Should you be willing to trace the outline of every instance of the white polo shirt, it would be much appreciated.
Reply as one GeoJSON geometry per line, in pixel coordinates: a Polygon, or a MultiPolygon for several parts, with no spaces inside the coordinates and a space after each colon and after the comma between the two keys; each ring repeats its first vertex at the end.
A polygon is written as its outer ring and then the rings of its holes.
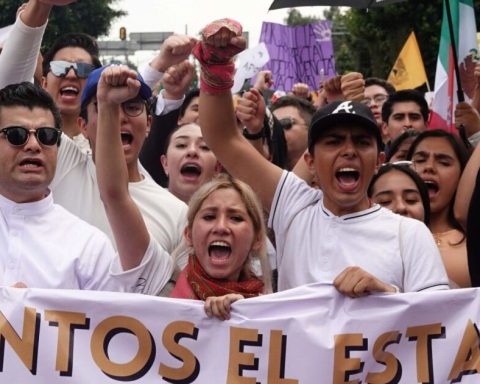
{"type": "Polygon", "coordinates": [[[338,217],[323,206],[323,192],[312,188],[292,173],[284,171],[277,187],[270,212],[269,225],[275,232],[276,241],[279,291],[310,283],[319,282],[331,283],[348,266],[359,266],[385,283],[395,285],[405,292],[448,288],[448,279],[440,255],[428,228],[420,221],[400,216],[377,205],[363,211],[338,217]]]}
{"type": "Polygon", "coordinates": [[[122,270],[118,257],[106,235],[98,229],[81,220],[53,202],[52,193],[45,198],[36,202],[18,204],[0,195],[0,243],[2,247],[0,254],[0,286],[10,286],[18,282],[24,282],[28,287],[37,288],[104,290],[148,293],[155,293],[165,285],[173,272],[173,262],[167,253],[158,246],[156,242],[151,240],[140,266],[126,272],[122,270]]]}

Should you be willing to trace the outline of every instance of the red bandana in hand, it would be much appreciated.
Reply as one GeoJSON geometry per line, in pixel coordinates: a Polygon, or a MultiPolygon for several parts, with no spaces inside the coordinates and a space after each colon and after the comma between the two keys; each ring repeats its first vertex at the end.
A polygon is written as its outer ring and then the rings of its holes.
{"type": "Polygon", "coordinates": [[[202,32],[202,41],[197,43],[193,50],[193,54],[200,62],[202,71],[200,89],[211,94],[220,93],[233,87],[233,81],[235,69],[232,58],[243,49],[229,43],[226,47],[217,47],[207,43],[208,39],[225,29],[229,31],[235,36],[242,36],[242,26],[237,22],[230,19],[222,19],[213,22],[204,28],[202,32]]]}

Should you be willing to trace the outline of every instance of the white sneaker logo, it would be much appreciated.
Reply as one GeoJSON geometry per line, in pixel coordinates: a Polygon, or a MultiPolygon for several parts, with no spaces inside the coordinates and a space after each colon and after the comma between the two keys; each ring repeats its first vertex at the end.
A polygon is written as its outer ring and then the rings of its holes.
{"type": "Polygon", "coordinates": [[[354,114],[356,113],[353,109],[353,105],[351,105],[351,101],[345,101],[337,106],[337,107],[332,113],[332,114],[336,114],[340,112],[340,111],[344,111],[344,113],[350,113],[354,114]]]}

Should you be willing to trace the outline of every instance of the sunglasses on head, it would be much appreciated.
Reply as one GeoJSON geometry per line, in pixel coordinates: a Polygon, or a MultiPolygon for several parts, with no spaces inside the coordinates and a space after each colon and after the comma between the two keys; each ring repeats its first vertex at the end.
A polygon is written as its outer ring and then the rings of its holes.
{"type": "Polygon", "coordinates": [[[61,134],[61,130],[56,128],[50,127],[42,127],[35,129],[30,130],[24,127],[20,126],[12,126],[1,129],[0,132],[4,134],[7,140],[11,145],[16,146],[21,146],[25,145],[28,141],[31,133],[35,135],[37,141],[41,144],[46,146],[50,146],[57,145],[59,142],[61,134]]]}
{"type": "Polygon", "coordinates": [[[394,165],[395,166],[405,167],[414,168],[414,162],[409,160],[401,160],[397,161],[388,163],[384,163],[379,167],[385,167],[394,165]]]}
{"type": "Polygon", "coordinates": [[[53,75],[60,77],[65,77],[71,68],[73,69],[77,77],[82,78],[87,78],[90,73],[95,69],[95,66],[91,64],[78,62],[80,63],[64,61],[50,61],[50,69],[53,75]]]}

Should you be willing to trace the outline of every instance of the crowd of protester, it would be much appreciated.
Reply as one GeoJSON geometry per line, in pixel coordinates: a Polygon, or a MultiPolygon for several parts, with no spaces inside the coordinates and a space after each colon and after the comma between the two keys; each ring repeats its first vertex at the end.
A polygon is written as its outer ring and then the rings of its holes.
{"type": "Polygon", "coordinates": [[[480,150],[475,148],[480,130],[480,65],[476,68],[474,102],[457,104],[455,122],[468,132],[470,143],[429,124],[429,108],[423,94],[416,89],[398,91],[384,79],[365,78],[358,71],[333,77],[310,91],[305,83],[296,84],[289,94],[272,101],[265,97],[275,80],[269,71],[260,71],[253,87],[238,95],[232,95],[235,56],[247,46],[239,23],[230,19],[217,20],[205,27],[198,38],[176,34],[167,38],[155,59],[135,71],[122,64],[102,66],[96,41],[85,33],[63,35],[41,56],[40,45],[53,6],[66,6],[75,0],[30,0],[21,9],[0,57],[0,238],[6,255],[0,262],[2,286],[123,291],[205,301],[206,314],[228,320],[232,302],[316,282],[332,283],[341,293],[355,298],[375,292],[396,293],[470,287],[480,285],[478,222],[480,150]],[[193,74],[192,54],[201,66],[199,89],[191,89],[193,74]]]}

